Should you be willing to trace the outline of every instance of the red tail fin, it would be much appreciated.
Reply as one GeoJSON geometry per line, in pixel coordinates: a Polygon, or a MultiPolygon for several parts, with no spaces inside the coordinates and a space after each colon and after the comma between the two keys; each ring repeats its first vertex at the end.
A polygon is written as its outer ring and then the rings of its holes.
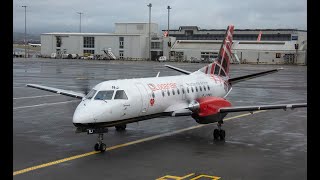
{"type": "Polygon", "coordinates": [[[260,31],[258,36],[257,41],[260,41],[261,39],[262,31],[260,31]]]}
{"type": "Polygon", "coordinates": [[[233,25],[229,25],[226,32],[225,37],[221,46],[217,59],[212,63],[201,69],[199,70],[207,74],[213,74],[221,76],[228,76],[230,63],[232,53],[231,50],[233,38],[234,27],[233,25]]]}

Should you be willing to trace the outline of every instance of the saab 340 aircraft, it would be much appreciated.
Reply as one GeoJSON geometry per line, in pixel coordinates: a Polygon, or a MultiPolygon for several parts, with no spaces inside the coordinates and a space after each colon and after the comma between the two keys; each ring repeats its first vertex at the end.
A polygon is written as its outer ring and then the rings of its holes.
{"type": "Polygon", "coordinates": [[[223,123],[223,118],[229,113],[233,112],[248,111],[250,112],[262,110],[281,109],[292,109],[296,108],[307,107],[307,103],[246,106],[232,107],[231,103],[226,99],[234,84],[250,79],[279,71],[281,69],[276,69],[234,78],[229,78],[229,72],[234,26],[230,25],[227,30],[217,58],[214,62],[194,72],[190,72],[179,68],[168,65],[164,65],[185,75],[161,77],[156,77],[133,79],[111,80],[102,82],[93,87],[88,94],[49,87],[41,85],[29,84],[26,86],[82,99],[81,103],[77,107],[73,116],[73,124],[77,127],[76,132],[86,132],[89,134],[98,134],[98,142],[94,145],[94,150],[104,152],[107,146],[102,142],[103,138],[103,133],[107,133],[107,128],[115,126],[117,131],[125,130],[126,124],[159,117],[191,116],[197,123],[204,124],[213,123],[217,122],[218,128],[213,130],[213,136],[215,140],[225,140],[225,132],[221,127],[223,123]]]}

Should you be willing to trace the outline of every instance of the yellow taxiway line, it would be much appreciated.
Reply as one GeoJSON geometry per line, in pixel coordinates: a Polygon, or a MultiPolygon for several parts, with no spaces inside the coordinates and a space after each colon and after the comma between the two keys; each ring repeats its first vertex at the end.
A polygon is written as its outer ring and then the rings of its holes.
{"type": "MultiPolygon", "coordinates": [[[[96,154],[100,153],[100,151],[93,151],[91,152],[90,152],[65,158],[47,163],[31,167],[16,171],[13,172],[13,176],[20,174],[21,174],[32,171],[38,169],[42,168],[47,167],[65,162],[77,159],[96,154]]],[[[106,149],[106,151],[110,151],[116,149],[144,142],[149,141],[163,137],[172,135],[180,133],[186,131],[202,127],[208,124],[202,124],[200,125],[194,126],[187,128],[182,129],[171,132],[166,133],[145,138],[138,140],[133,141],[126,143],[113,146],[106,149]]],[[[251,113],[245,113],[247,114],[243,114],[227,118],[224,119],[224,122],[225,121],[242,117],[246,116],[251,115],[251,113]]],[[[264,112],[267,110],[260,110],[262,111],[257,111],[253,113],[252,114],[261,113],[259,112],[264,112]]]]}

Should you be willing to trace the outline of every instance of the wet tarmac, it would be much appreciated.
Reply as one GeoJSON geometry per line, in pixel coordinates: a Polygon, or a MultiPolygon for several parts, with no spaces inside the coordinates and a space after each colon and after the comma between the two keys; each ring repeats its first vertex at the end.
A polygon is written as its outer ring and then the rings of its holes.
{"type": "MultiPolygon", "coordinates": [[[[156,76],[159,71],[161,76],[181,75],[180,73],[164,67],[164,63],[154,62],[102,61],[85,60],[32,59],[13,59],[13,159],[14,179],[32,180],[37,179],[127,179],[143,180],[156,179],[230,179],[234,180],[251,179],[307,179],[307,108],[284,111],[280,110],[266,111],[254,114],[242,113],[232,113],[227,115],[223,127],[226,131],[226,142],[213,142],[212,133],[217,124],[203,125],[197,124],[191,117],[157,118],[137,123],[128,124],[126,132],[116,132],[114,128],[109,128],[109,133],[104,135],[104,142],[110,150],[103,153],[97,153],[92,150],[98,135],[76,134],[72,121],[73,113],[80,100],[36,89],[25,87],[26,83],[40,84],[69,90],[80,91],[82,86],[86,84],[92,86],[104,80],[145,77],[156,76]]],[[[234,86],[227,99],[235,106],[240,105],[248,105],[298,103],[307,101],[307,66],[267,65],[243,65],[231,65],[231,78],[243,75],[281,67],[285,70],[272,74],[242,82],[234,86]]],[[[169,62],[168,64],[190,71],[198,70],[206,64],[179,63],[169,62]]]]}

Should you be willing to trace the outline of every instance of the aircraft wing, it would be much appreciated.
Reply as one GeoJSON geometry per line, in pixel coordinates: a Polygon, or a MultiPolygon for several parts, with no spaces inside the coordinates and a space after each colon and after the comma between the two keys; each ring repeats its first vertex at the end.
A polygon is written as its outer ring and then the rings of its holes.
{"type": "Polygon", "coordinates": [[[253,74],[242,76],[234,78],[230,78],[229,81],[230,84],[233,85],[239,82],[244,81],[258,77],[273,73],[280,71],[278,70],[283,70],[283,68],[277,68],[279,69],[275,69],[266,71],[253,74]]]}
{"type": "Polygon", "coordinates": [[[220,108],[219,111],[221,113],[240,112],[243,111],[250,111],[250,112],[262,110],[282,109],[284,110],[298,108],[307,107],[307,103],[298,103],[296,104],[285,104],[269,105],[251,106],[240,106],[230,107],[220,108]]]}
{"type": "Polygon", "coordinates": [[[164,65],[164,66],[169,68],[175,70],[184,74],[191,74],[191,72],[186,70],[184,70],[180,68],[175,67],[170,65],[164,65]]]}
{"type": "Polygon", "coordinates": [[[85,94],[78,92],[71,91],[60,89],[55,88],[51,87],[45,86],[34,84],[28,84],[25,86],[34,88],[47,91],[63,95],[68,96],[69,96],[81,99],[86,96],[85,95],[85,94]]]}

